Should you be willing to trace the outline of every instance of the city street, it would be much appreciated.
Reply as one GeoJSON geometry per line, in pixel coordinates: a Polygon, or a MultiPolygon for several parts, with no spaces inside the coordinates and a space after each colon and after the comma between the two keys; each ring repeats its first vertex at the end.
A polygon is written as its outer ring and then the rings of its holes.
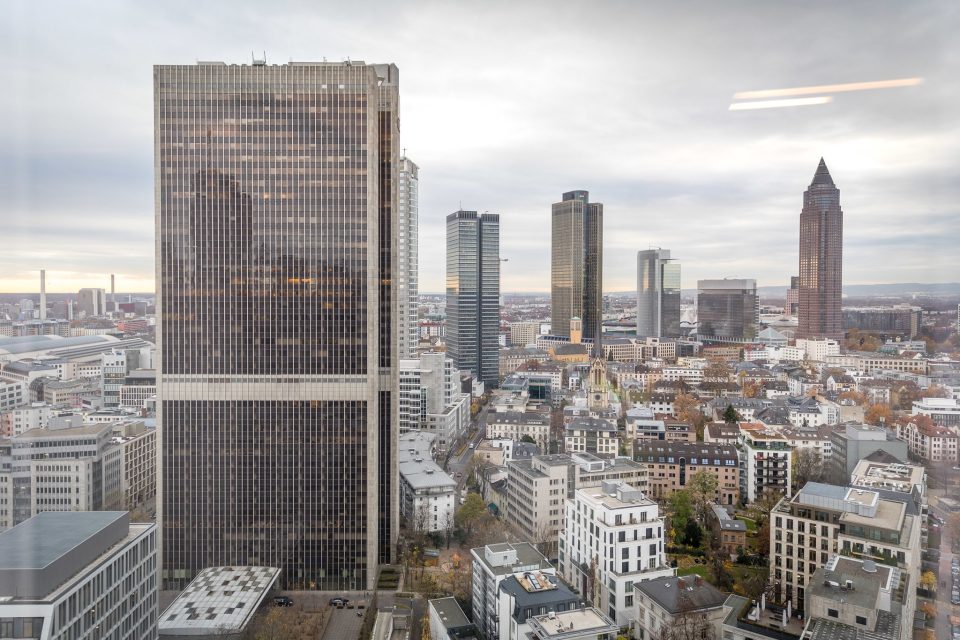
{"type": "MultiPolygon", "coordinates": [[[[448,461],[446,467],[447,472],[458,481],[458,489],[462,489],[466,485],[467,479],[465,475],[457,480],[456,473],[464,473],[470,459],[474,453],[474,449],[469,446],[471,442],[474,446],[482,440],[485,434],[487,414],[489,410],[489,405],[484,405],[477,414],[476,418],[472,421],[470,430],[466,438],[466,445],[458,456],[456,448],[448,461]]],[[[460,441],[457,446],[463,446],[464,442],[460,441]]]]}
{"type": "Polygon", "coordinates": [[[951,541],[954,533],[951,529],[947,513],[930,505],[931,511],[944,519],[945,523],[942,528],[938,577],[937,602],[936,638],[948,639],[952,637],[949,616],[960,614],[960,606],[956,606],[951,603],[952,584],[951,567],[951,562],[954,555],[951,548],[951,541]]]}

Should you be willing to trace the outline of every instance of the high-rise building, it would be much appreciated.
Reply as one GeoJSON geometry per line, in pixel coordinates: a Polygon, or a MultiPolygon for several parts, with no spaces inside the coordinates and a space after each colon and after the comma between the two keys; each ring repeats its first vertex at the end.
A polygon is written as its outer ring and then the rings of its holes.
{"type": "Polygon", "coordinates": [[[724,342],[749,342],[755,338],[759,329],[759,298],[757,294],[756,281],[752,279],[721,279],[717,280],[698,280],[698,298],[697,302],[698,334],[702,339],[724,342]]]}
{"type": "Polygon", "coordinates": [[[603,207],[602,203],[590,203],[588,191],[578,190],[564,193],[561,202],[552,204],[552,244],[551,331],[553,335],[567,337],[571,335],[570,322],[572,318],[581,318],[584,339],[596,342],[600,336],[602,316],[602,283],[603,207]]]}
{"type": "Polygon", "coordinates": [[[154,67],[157,212],[158,421],[162,424],[158,489],[162,532],[162,585],[182,589],[203,567],[249,565],[281,568],[280,588],[352,590],[374,587],[377,564],[391,561],[398,519],[395,427],[397,408],[397,304],[395,287],[399,148],[397,66],[386,64],[307,62],[272,65],[256,60],[252,66],[215,63],[154,67]]]}
{"type": "Polygon", "coordinates": [[[105,290],[101,288],[84,288],[79,290],[78,295],[78,312],[85,314],[88,317],[100,316],[106,313],[106,301],[105,290]]]}
{"type": "Polygon", "coordinates": [[[790,316],[796,316],[798,312],[799,302],[799,276],[791,276],[790,281],[790,288],[786,291],[785,307],[784,312],[790,316]]]}
{"type": "Polygon", "coordinates": [[[839,192],[832,179],[822,157],[810,186],[804,193],[802,211],[800,217],[799,268],[799,297],[797,338],[825,337],[842,340],[844,336],[841,310],[842,274],[843,213],[840,205],[839,192]]]}
{"type": "Polygon", "coordinates": [[[419,340],[418,311],[418,201],[419,167],[405,156],[400,159],[399,171],[398,222],[398,237],[397,241],[398,253],[397,282],[399,358],[414,358],[419,340]]]}
{"type": "Polygon", "coordinates": [[[670,250],[660,249],[638,251],[637,322],[637,337],[680,337],[680,300],[681,294],[680,265],[671,259],[670,250]]]}
{"type": "Polygon", "coordinates": [[[472,376],[490,388],[497,387],[499,374],[499,296],[500,292],[499,215],[460,210],[447,216],[447,252],[446,295],[447,327],[446,331],[447,351],[457,369],[470,372],[472,376]]]}

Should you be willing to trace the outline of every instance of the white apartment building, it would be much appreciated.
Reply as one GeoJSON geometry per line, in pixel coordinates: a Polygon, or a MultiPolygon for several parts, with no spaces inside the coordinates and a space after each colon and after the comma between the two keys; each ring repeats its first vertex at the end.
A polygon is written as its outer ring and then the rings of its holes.
{"type": "Polygon", "coordinates": [[[31,403],[31,404],[5,410],[0,413],[0,437],[9,437],[19,435],[28,430],[45,427],[52,413],[52,406],[41,402],[31,403]]]}
{"type": "Polygon", "coordinates": [[[520,322],[513,322],[509,323],[509,340],[511,346],[527,347],[527,345],[534,344],[539,333],[540,325],[540,321],[522,321],[520,322]]]}
{"type": "Polygon", "coordinates": [[[398,314],[398,353],[400,358],[413,358],[419,341],[418,260],[419,245],[418,238],[419,167],[404,155],[400,158],[399,169],[397,211],[398,227],[396,243],[397,267],[396,277],[398,314]]]}
{"type": "Polygon", "coordinates": [[[825,357],[826,366],[830,368],[837,368],[864,373],[870,373],[876,371],[891,371],[916,373],[926,375],[929,371],[929,362],[924,358],[907,358],[891,356],[869,352],[861,352],[857,353],[847,353],[839,355],[829,355],[825,357]]]}
{"type": "Polygon", "coordinates": [[[611,424],[609,421],[590,417],[579,417],[564,426],[565,431],[564,444],[566,453],[588,453],[603,457],[616,457],[619,453],[620,443],[616,424],[611,424]]]}
{"type": "Polygon", "coordinates": [[[831,339],[796,339],[796,347],[803,350],[807,360],[815,362],[825,362],[828,356],[840,356],[840,345],[838,341],[831,339]]]}
{"type": "Polygon", "coordinates": [[[605,481],[625,482],[645,490],[649,481],[647,467],[627,458],[603,459],[589,453],[575,453],[533,456],[530,460],[516,460],[507,464],[507,500],[506,519],[513,529],[524,538],[542,545],[548,551],[553,552],[562,532],[565,501],[573,496],[577,488],[598,487],[605,481]]]}
{"type": "Polygon", "coordinates": [[[408,528],[419,531],[434,532],[445,531],[454,527],[453,517],[456,505],[457,483],[434,462],[432,455],[436,435],[431,433],[411,431],[400,436],[397,455],[400,481],[400,513],[408,528]]]}
{"type": "Polygon", "coordinates": [[[960,401],[955,399],[933,398],[923,398],[922,400],[913,403],[912,415],[924,415],[929,417],[938,425],[946,427],[956,426],[960,426],[960,401]]]}
{"type": "Polygon", "coordinates": [[[472,609],[474,622],[483,638],[494,639],[500,637],[500,623],[498,609],[500,584],[507,578],[533,571],[556,575],[556,570],[549,562],[532,544],[524,542],[512,544],[507,543],[493,544],[471,550],[472,564],[472,609]]]}
{"type": "Polygon", "coordinates": [[[745,424],[741,424],[738,445],[740,452],[741,480],[741,498],[747,503],[753,502],[768,489],[787,497],[791,496],[791,488],[793,452],[791,442],[780,433],[761,424],[745,424]]]}
{"type": "Polygon", "coordinates": [[[703,381],[703,369],[695,367],[663,366],[661,372],[663,381],[670,382],[684,381],[692,385],[700,385],[703,381]]]}
{"type": "Polygon", "coordinates": [[[601,609],[621,627],[629,625],[634,615],[634,584],[641,581],[674,576],[674,570],[668,566],[664,549],[664,525],[656,503],[646,498],[642,491],[625,483],[606,481],[599,488],[579,489],[571,500],[567,500],[564,531],[560,541],[559,568],[564,578],[577,589],[588,603],[601,609]]]}
{"type": "Polygon", "coordinates": [[[401,434],[414,430],[425,430],[437,435],[435,446],[444,453],[452,442],[466,431],[470,417],[470,397],[460,391],[460,376],[451,359],[439,352],[422,354],[419,359],[400,359],[399,429],[401,434]]]}
{"type": "Polygon", "coordinates": [[[86,512],[42,513],[0,534],[0,638],[41,638],[45,640],[94,640],[102,638],[121,640],[140,640],[158,637],[157,527],[155,523],[131,524],[127,512],[86,512]],[[35,553],[23,554],[25,548],[33,549],[35,553]]]}
{"type": "Polygon", "coordinates": [[[943,427],[935,425],[931,427],[921,427],[910,421],[896,423],[897,437],[907,443],[909,452],[925,461],[934,463],[945,462],[957,463],[960,455],[960,427],[943,427]]]}

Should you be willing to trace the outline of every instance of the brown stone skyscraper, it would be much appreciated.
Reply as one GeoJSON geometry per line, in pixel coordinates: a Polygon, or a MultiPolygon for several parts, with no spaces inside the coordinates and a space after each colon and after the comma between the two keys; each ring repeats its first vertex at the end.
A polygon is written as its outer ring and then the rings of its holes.
{"type": "Polygon", "coordinates": [[[841,307],[842,275],[843,214],[840,205],[839,194],[822,157],[812,182],[804,194],[803,207],[800,218],[799,277],[799,298],[797,338],[831,338],[842,341],[843,336],[841,307]]]}

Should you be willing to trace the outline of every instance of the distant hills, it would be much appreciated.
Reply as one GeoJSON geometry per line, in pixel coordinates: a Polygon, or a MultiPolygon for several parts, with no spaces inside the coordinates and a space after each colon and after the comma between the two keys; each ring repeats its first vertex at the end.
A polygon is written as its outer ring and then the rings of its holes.
{"type": "MultiPolygon", "coordinates": [[[[949,296],[960,295],[960,282],[952,283],[900,283],[878,284],[850,284],[843,287],[844,296],[859,297],[906,296],[915,295],[938,296],[949,296]]],[[[787,288],[786,284],[782,286],[758,286],[758,293],[763,297],[784,296],[787,288]]],[[[631,297],[636,295],[636,291],[620,291],[618,292],[605,292],[605,294],[614,297],[631,297]]],[[[504,292],[504,295],[549,295],[549,292],[504,292]]],[[[681,294],[685,297],[696,297],[697,289],[683,289],[681,294]]]]}

